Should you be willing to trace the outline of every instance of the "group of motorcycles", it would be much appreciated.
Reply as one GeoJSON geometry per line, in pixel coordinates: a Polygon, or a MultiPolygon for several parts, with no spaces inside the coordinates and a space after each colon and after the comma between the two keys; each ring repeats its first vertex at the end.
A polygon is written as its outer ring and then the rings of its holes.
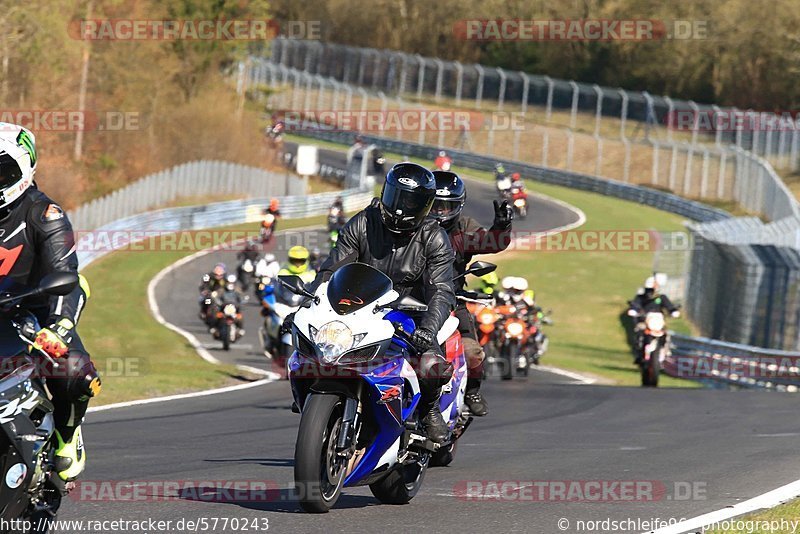
{"type": "Polygon", "coordinates": [[[486,368],[488,373],[497,372],[503,380],[510,380],[514,377],[528,377],[530,365],[538,365],[540,359],[547,351],[549,340],[541,326],[553,324],[550,316],[550,310],[546,313],[531,300],[525,297],[524,293],[527,289],[527,280],[515,277],[505,277],[502,282],[504,289],[495,297],[481,301],[473,300],[466,305],[475,316],[479,337],[479,341],[486,355],[486,368]]]}

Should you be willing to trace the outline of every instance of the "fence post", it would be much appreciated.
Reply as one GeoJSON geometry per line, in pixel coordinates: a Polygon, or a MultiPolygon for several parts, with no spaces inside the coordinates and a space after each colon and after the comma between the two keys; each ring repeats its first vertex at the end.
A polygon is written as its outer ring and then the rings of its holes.
{"type": "Polygon", "coordinates": [[[545,120],[548,122],[551,120],[554,88],[554,81],[548,75],[543,77],[547,84],[548,88],[546,104],[545,120]]]}
{"type": "Polygon", "coordinates": [[[711,106],[714,111],[713,117],[714,117],[715,140],[715,144],[718,148],[722,148],[722,129],[718,127],[719,121],[718,116],[722,114],[721,109],[715,104],[711,106]]]}
{"type": "Polygon", "coordinates": [[[422,99],[422,94],[423,90],[425,73],[425,69],[426,63],[424,58],[419,54],[415,55],[419,63],[419,67],[417,85],[417,98],[420,102],[422,99]]]}
{"type": "Polygon", "coordinates": [[[599,85],[595,84],[594,83],[593,88],[597,97],[596,110],[595,125],[594,134],[597,138],[600,134],[600,125],[602,109],[603,92],[599,85]]]}
{"type": "Polygon", "coordinates": [[[500,85],[498,95],[498,109],[502,110],[504,105],[505,95],[507,84],[507,76],[504,70],[498,67],[496,70],[500,77],[500,85]]]}
{"type": "Polygon", "coordinates": [[[667,104],[668,108],[667,117],[667,133],[666,137],[668,142],[673,142],[673,136],[672,131],[675,118],[674,113],[675,109],[674,104],[671,98],[665,95],[664,100],[667,104]]]}
{"type": "Polygon", "coordinates": [[[626,130],[626,123],[628,111],[628,95],[626,91],[622,89],[618,89],[619,94],[621,95],[622,101],[621,113],[620,124],[620,139],[627,139],[626,130]]]}
{"type": "Polygon", "coordinates": [[[523,89],[521,103],[521,109],[522,113],[526,113],[527,109],[529,95],[530,83],[530,79],[528,75],[523,71],[519,71],[523,84],[523,89]]]}
{"type": "Polygon", "coordinates": [[[444,64],[442,60],[438,58],[434,58],[433,60],[437,67],[436,83],[435,94],[435,101],[441,101],[441,97],[443,82],[444,68],[444,64]]]}
{"type": "Polygon", "coordinates": [[[475,109],[480,109],[482,102],[483,91],[484,87],[485,75],[485,71],[483,67],[479,64],[475,64],[475,68],[478,73],[478,81],[476,91],[475,105],[475,109]]]}
{"type": "Polygon", "coordinates": [[[579,89],[577,83],[573,81],[570,81],[569,84],[573,91],[572,94],[571,104],[570,121],[570,129],[574,130],[576,127],[577,114],[579,94],[579,89]]]}
{"type": "Polygon", "coordinates": [[[659,165],[660,146],[657,140],[653,140],[651,145],[652,149],[652,169],[651,184],[655,185],[658,183],[659,165]]]}
{"type": "Polygon", "coordinates": [[[463,86],[463,66],[460,62],[456,61],[453,64],[456,70],[457,74],[456,90],[455,101],[457,107],[461,105],[463,86]]]}

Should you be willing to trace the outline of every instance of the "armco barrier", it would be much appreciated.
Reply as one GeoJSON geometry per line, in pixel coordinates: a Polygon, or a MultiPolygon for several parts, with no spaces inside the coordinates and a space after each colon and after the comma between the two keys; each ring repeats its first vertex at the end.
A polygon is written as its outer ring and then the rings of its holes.
{"type": "MultiPolygon", "coordinates": [[[[80,236],[77,245],[80,265],[84,267],[99,258],[107,254],[144,238],[144,234],[163,233],[205,229],[250,222],[257,223],[259,212],[269,203],[269,198],[220,202],[207,205],[170,208],[152,211],[120,219],[96,228],[86,235],[80,236]]],[[[356,210],[366,205],[371,199],[373,195],[371,191],[346,190],[302,196],[297,195],[280,197],[282,218],[290,219],[307,217],[326,214],[331,203],[336,196],[342,196],[346,210],[356,210]]]]}
{"type": "Polygon", "coordinates": [[[664,371],[671,376],[732,385],[749,388],[762,388],[780,391],[797,392],[800,385],[800,353],[795,352],[764,349],[740,344],[730,343],[699,337],[692,337],[672,334],[672,354],[665,360],[664,371]]]}

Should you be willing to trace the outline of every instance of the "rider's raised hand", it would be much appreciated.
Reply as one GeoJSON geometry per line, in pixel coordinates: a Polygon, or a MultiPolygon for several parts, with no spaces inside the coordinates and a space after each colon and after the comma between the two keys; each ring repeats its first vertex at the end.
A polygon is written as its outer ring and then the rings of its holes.
{"type": "Polygon", "coordinates": [[[497,227],[504,228],[511,225],[513,218],[513,210],[506,199],[502,201],[493,200],[495,216],[494,214],[494,226],[497,227]]]}

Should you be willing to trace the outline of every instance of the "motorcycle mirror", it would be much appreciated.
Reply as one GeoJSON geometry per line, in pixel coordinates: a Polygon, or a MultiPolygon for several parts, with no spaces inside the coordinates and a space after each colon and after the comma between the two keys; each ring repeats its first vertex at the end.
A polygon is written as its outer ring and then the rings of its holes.
{"type": "Polygon", "coordinates": [[[411,296],[407,295],[392,303],[391,307],[397,310],[402,311],[415,312],[419,313],[428,311],[428,306],[411,296]]]}
{"type": "Polygon", "coordinates": [[[313,298],[315,296],[305,289],[304,283],[300,277],[295,275],[279,275],[278,279],[282,286],[283,286],[293,293],[299,295],[313,298]]]}
{"type": "Polygon", "coordinates": [[[477,276],[483,276],[490,273],[495,271],[498,267],[496,265],[488,262],[480,261],[476,261],[465,270],[464,275],[471,274],[477,276]]]}
{"type": "Polygon", "coordinates": [[[58,296],[62,296],[67,295],[73,291],[79,284],[79,277],[77,273],[69,272],[54,272],[42,278],[37,289],[38,292],[58,296]]]}

